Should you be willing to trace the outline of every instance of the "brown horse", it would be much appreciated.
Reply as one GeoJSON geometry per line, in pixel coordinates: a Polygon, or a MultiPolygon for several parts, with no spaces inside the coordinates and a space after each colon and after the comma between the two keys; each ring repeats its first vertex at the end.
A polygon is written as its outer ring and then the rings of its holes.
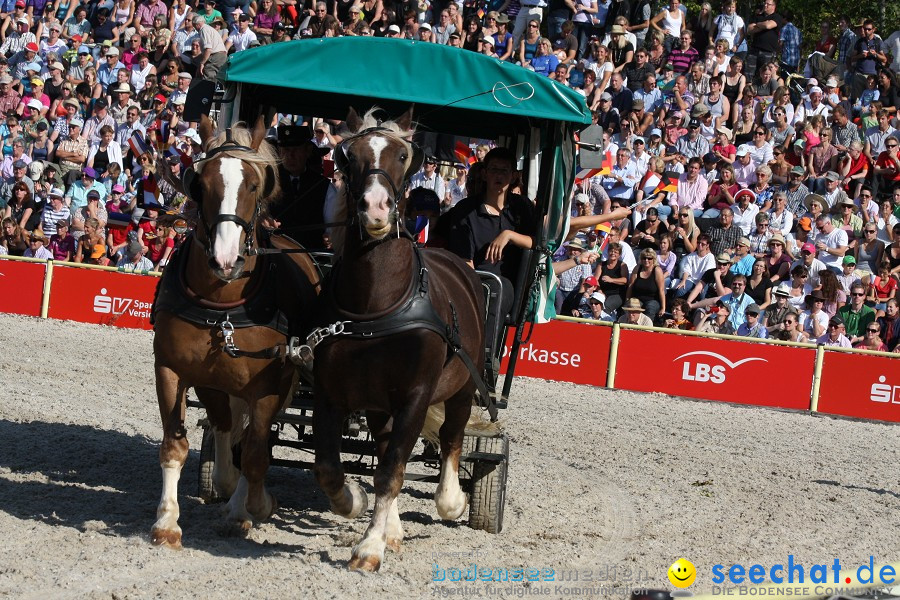
{"type": "MultiPolygon", "coordinates": [[[[260,120],[253,132],[240,125],[214,137],[212,123],[205,117],[199,130],[208,155],[184,175],[183,186],[198,206],[198,227],[167,268],[160,283],[155,309],[155,334],[154,343],[156,386],[163,427],[160,461],[163,474],[162,494],[151,534],[152,543],[181,547],[177,483],[189,449],[184,425],[186,393],[192,387],[205,407],[215,436],[214,485],[219,493],[228,498],[228,519],[246,529],[271,515],[277,504],[263,485],[269,462],[268,434],[273,418],[289,399],[297,376],[294,368],[281,351],[291,332],[301,334],[310,329],[303,310],[314,305],[319,276],[309,256],[298,253],[273,257],[254,255],[259,235],[257,217],[277,188],[276,153],[264,139],[265,130],[260,120]],[[241,471],[232,462],[232,445],[241,442],[241,471]]],[[[297,247],[293,242],[272,239],[277,247],[297,247]]]]}
{"type": "Polygon", "coordinates": [[[338,256],[331,279],[320,297],[328,324],[340,322],[345,333],[328,336],[315,349],[315,401],[312,420],[315,434],[315,474],[336,513],[352,519],[367,509],[366,495],[357,484],[346,481],[340,458],[341,426],[349,411],[365,410],[377,445],[378,464],[374,476],[375,508],[366,534],[353,549],[348,568],[369,571],[379,570],[386,546],[398,551],[403,536],[397,497],[403,483],[406,464],[425,422],[430,405],[443,406],[446,415],[439,431],[442,471],[435,499],[439,516],[450,521],[462,515],[468,504],[459,482],[459,462],[465,427],[471,416],[476,382],[464,359],[483,366],[483,336],[484,302],[478,277],[461,259],[443,250],[418,250],[402,226],[404,183],[422,162],[422,152],[409,142],[412,110],[394,122],[377,123],[371,111],[361,118],[351,109],[347,124],[354,133],[335,150],[337,163],[346,180],[334,220],[350,219],[346,232],[336,231],[332,236],[338,256]]]}

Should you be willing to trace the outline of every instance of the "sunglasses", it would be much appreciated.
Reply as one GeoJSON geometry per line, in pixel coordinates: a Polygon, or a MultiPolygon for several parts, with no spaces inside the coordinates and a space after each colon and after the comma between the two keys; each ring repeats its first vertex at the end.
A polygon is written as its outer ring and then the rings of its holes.
{"type": "Polygon", "coordinates": [[[788,325],[792,325],[792,324],[796,323],[796,321],[790,320],[786,320],[785,319],[784,324],[788,325]]]}
{"type": "Polygon", "coordinates": [[[855,293],[851,292],[851,294],[852,296],[861,297],[865,296],[865,293],[861,293],[857,292],[855,293]]]}
{"type": "Polygon", "coordinates": [[[885,146],[890,149],[890,148],[894,148],[898,147],[898,144],[890,144],[885,146]]]}
{"type": "Polygon", "coordinates": [[[828,327],[830,328],[834,328],[835,329],[840,327],[840,325],[835,323],[829,323],[828,327]]]}
{"type": "Polygon", "coordinates": [[[876,333],[876,334],[880,332],[880,329],[868,328],[867,327],[866,332],[871,333],[876,333]]]}

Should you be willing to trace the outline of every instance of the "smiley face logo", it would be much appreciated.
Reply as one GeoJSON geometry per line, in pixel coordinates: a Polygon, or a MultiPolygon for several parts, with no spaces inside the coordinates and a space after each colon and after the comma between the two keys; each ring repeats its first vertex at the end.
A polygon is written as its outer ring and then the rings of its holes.
{"type": "Polygon", "coordinates": [[[690,561],[684,558],[680,558],[668,568],[668,578],[673,585],[678,588],[686,588],[690,586],[694,583],[696,576],[696,568],[690,561]]]}

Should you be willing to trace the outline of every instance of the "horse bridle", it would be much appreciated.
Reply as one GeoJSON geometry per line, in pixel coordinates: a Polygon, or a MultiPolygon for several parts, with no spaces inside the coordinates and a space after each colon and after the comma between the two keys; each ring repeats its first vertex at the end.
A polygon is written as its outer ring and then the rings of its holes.
{"type": "MultiPolygon", "coordinates": [[[[398,213],[401,200],[407,186],[406,182],[399,188],[393,181],[390,174],[380,168],[370,168],[362,172],[360,187],[369,177],[378,176],[387,181],[392,193],[393,203],[390,214],[395,223],[399,223],[398,213]]],[[[365,129],[342,141],[335,149],[333,154],[337,168],[343,173],[347,173],[347,168],[351,160],[347,152],[350,143],[369,134],[383,131],[397,133],[385,127],[376,126],[365,129]]],[[[403,181],[407,182],[410,176],[419,170],[424,160],[424,151],[414,142],[409,142],[412,153],[411,163],[403,177],[403,181]]],[[[348,198],[357,206],[361,197],[348,185],[347,190],[348,198]]],[[[348,224],[358,221],[358,215],[354,214],[349,220],[348,224]]]]}
{"type": "MultiPolygon", "coordinates": [[[[216,227],[220,224],[226,222],[232,222],[236,224],[244,231],[245,237],[243,256],[251,256],[253,249],[255,228],[260,212],[260,204],[258,200],[255,204],[255,210],[250,222],[233,213],[217,214],[211,223],[204,217],[202,203],[202,190],[199,185],[197,170],[192,166],[184,172],[183,179],[184,191],[189,198],[198,204],[198,219],[203,228],[206,235],[206,244],[198,240],[209,258],[213,258],[214,237],[216,227]]],[[[201,165],[221,153],[235,151],[256,152],[253,148],[241,145],[232,140],[232,128],[227,128],[226,133],[226,141],[221,145],[209,151],[204,158],[196,162],[195,165],[201,165]]]]}

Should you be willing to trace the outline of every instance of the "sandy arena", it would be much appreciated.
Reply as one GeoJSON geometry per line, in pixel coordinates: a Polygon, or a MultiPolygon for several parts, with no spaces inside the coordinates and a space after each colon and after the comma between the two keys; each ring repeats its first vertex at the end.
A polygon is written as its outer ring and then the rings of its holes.
{"type": "MultiPolygon", "coordinates": [[[[344,570],[352,546],[365,529],[368,517],[349,522],[329,513],[327,500],[308,471],[272,468],[268,481],[281,506],[273,518],[243,538],[231,535],[222,520],[221,505],[205,505],[196,497],[200,411],[190,410],[191,452],[180,482],[182,552],[152,547],[148,541],[162,482],[157,454],[161,431],[153,380],[152,333],[0,314],[0,379],[4,392],[0,401],[0,532],[0,598],[237,598],[392,598],[469,597],[520,597],[540,586],[433,583],[433,567],[554,568],[558,582],[563,570],[608,567],[612,582],[592,584],[603,597],[624,597],[630,587],[671,587],[665,572],[682,555],[698,566],[694,594],[712,591],[712,565],[783,563],[791,553],[802,565],[832,564],[836,558],[852,569],[874,557],[875,564],[900,561],[900,537],[896,534],[900,503],[900,427],[546,382],[521,378],[514,383],[511,407],[504,415],[512,446],[504,532],[497,536],[469,529],[464,523],[440,523],[432,499],[434,485],[406,485],[399,501],[406,534],[402,554],[388,553],[379,574],[363,575],[344,570]]],[[[778,383],[761,382],[752,394],[778,394],[778,383]]],[[[554,585],[548,597],[570,597],[554,585]]]]}

